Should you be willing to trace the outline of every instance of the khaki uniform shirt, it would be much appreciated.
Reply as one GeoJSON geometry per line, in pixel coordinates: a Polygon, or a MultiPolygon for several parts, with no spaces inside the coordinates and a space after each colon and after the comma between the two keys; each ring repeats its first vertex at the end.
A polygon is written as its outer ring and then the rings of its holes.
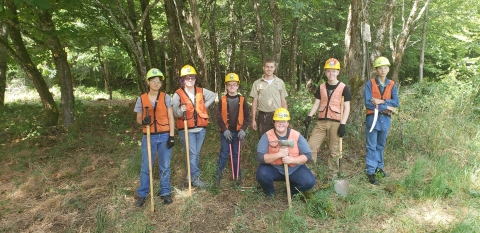
{"type": "Polygon", "coordinates": [[[255,98],[256,97],[258,101],[257,106],[257,110],[264,112],[273,112],[282,106],[280,101],[288,95],[286,91],[284,81],[275,76],[273,81],[269,86],[268,82],[263,79],[263,77],[255,81],[252,87],[251,91],[250,96],[255,98]]]}

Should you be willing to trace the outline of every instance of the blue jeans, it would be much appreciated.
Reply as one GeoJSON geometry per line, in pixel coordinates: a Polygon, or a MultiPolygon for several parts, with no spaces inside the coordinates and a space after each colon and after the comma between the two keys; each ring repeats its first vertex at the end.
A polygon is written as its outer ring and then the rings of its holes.
{"type": "MultiPolygon", "coordinates": [[[[257,169],[256,178],[263,190],[267,196],[271,196],[275,194],[274,181],[285,181],[285,175],[280,173],[277,168],[269,164],[261,164],[257,169]]],[[[314,186],[316,181],[314,176],[308,168],[304,165],[297,165],[300,166],[296,171],[289,175],[291,195],[298,193],[300,191],[305,191],[310,189],[314,186]]]]}
{"type": "MultiPolygon", "coordinates": [[[[201,131],[193,133],[189,132],[188,133],[189,154],[190,160],[190,165],[191,179],[192,181],[200,176],[200,171],[199,167],[200,159],[200,154],[206,133],[206,128],[202,128],[201,131]]],[[[185,132],[184,130],[180,130],[178,131],[179,137],[181,142],[185,152],[186,152],[185,146],[185,132]]],[[[188,179],[188,175],[187,173],[186,179],[188,179]]]]}
{"type": "MultiPolygon", "coordinates": [[[[169,133],[158,134],[150,135],[151,147],[151,159],[152,163],[154,162],[158,152],[159,175],[160,179],[160,196],[170,195],[171,191],[170,180],[170,167],[171,153],[172,149],[167,149],[167,140],[169,136],[169,133]]],[[[142,163],[140,175],[140,186],[137,190],[138,197],[146,197],[149,193],[150,184],[149,175],[148,151],[147,146],[147,136],[143,134],[142,141],[142,163]]],[[[153,169],[153,163],[152,165],[152,171],[153,169]]]]}
{"type": "MultiPolygon", "coordinates": [[[[238,155],[239,147],[238,149],[239,144],[238,131],[231,131],[233,136],[231,144],[227,140],[223,134],[224,133],[220,133],[221,144],[220,153],[219,157],[217,161],[217,164],[219,175],[221,175],[228,160],[230,163],[230,145],[231,145],[232,150],[233,164],[235,177],[237,173],[238,155]]],[[[241,175],[241,171],[240,170],[239,175],[240,176],[241,175]]]]}
{"type": "Polygon", "coordinates": [[[373,115],[367,116],[366,121],[366,174],[370,175],[374,174],[376,169],[383,169],[384,165],[384,155],[383,155],[390,126],[391,121],[390,117],[379,114],[376,125],[372,132],[369,131],[373,122],[373,115]]]}

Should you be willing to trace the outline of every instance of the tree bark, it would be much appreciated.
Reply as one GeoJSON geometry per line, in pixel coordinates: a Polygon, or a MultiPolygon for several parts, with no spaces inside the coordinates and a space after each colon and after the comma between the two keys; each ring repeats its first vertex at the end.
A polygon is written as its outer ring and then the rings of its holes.
{"type": "Polygon", "coordinates": [[[7,50],[17,63],[23,68],[27,75],[32,81],[39,95],[44,107],[44,121],[45,126],[54,126],[58,124],[59,111],[51,93],[45,81],[33,62],[32,61],[28,52],[23,42],[21,33],[20,32],[20,28],[16,6],[11,1],[6,1],[6,8],[10,11],[9,18],[9,22],[13,25],[9,25],[9,34],[13,47],[13,48],[1,41],[0,44],[4,50],[7,50]]]}
{"type": "Polygon", "coordinates": [[[403,27],[401,32],[396,38],[394,47],[392,52],[393,62],[393,72],[390,78],[398,82],[398,77],[404,53],[406,49],[415,25],[422,16],[424,11],[428,6],[430,0],[426,0],[421,10],[417,13],[419,8],[419,4],[420,0],[414,0],[410,13],[406,21],[404,21],[403,27]]]}
{"type": "Polygon", "coordinates": [[[256,21],[257,28],[256,32],[258,41],[259,42],[260,50],[262,58],[262,63],[268,57],[266,57],[265,38],[265,34],[263,28],[263,23],[262,19],[260,15],[260,5],[258,1],[259,0],[253,0],[254,9],[256,21]]]}
{"type": "Polygon", "coordinates": [[[101,53],[102,49],[102,46],[97,41],[97,55],[100,66],[101,67],[104,78],[104,84],[105,90],[108,94],[109,92],[109,99],[112,100],[112,91],[110,87],[109,78],[108,63],[104,61],[103,61],[101,53]]]}
{"type": "MultiPolygon", "coordinates": [[[[7,50],[3,49],[2,45],[1,47],[0,45],[0,108],[4,106],[5,100],[6,82],[7,62],[7,50]]],[[[8,30],[7,24],[3,22],[0,22],[0,41],[3,41],[3,43],[8,44],[7,40],[8,30]]]]}
{"type": "Polygon", "coordinates": [[[152,27],[150,19],[150,15],[149,12],[146,12],[146,10],[149,3],[149,0],[140,0],[141,4],[142,12],[145,12],[146,16],[145,14],[144,29],[145,39],[147,44],[147,48],[149,57],[150,68],[160,68],[160,64],[158,60],[158,58],[156,54],[156,48],[152,32],[152,27]]]}
{"type": "Polygon", "coordinates": [[[425,48],[426,42],[426,36],[428,17],[428,5],[426,9],[425,8],[425,13],[423,26],[422,33],[422,42],[420,52],[420,56],[419,61],[420,59],[419,66],[419,82],[422,82],[423,80],[424,59],[425,48]]]}
{"type": "Polygon", "coordinates": [[[358,124],[361,125],[363,120],[363,115],[362,113],[364,104],[362,103],[363,97],[363,86],[368,78],[363,76],[362,71],[365,57],[364,56],[363,40],[361,32],[361,28],[362,22],[367,21],[369,16],[367,11],[362,12],[364,8],[369,8],[370,4],[369,0],[363,1],[364,5],[362,7],[362,1],[353,0],[352,0],[350,6],[345,35],[345,52],[344,63],[342,71],[348,77],[350,90],[352,94],[351,109],[351,116],[350,121],[355,122],[354,124],[358,124]]]}
{"type": "Polygon", "coordinates": [[[288,77],[285,79],[289,79],[290,83],[290,94],[293,94],[292,95],[296,93],[296,87],[295,89],[296,80],[298,79],[297,74],[297,62],[298,38],[298,31],[300,18],[296,17],[294,20],[293,25],[292,32],[290,40],[291,40],[290,59],[289,70],[288,77]]]}
{"type": "Polygon", "coordinates": [[[56,75],[58,79],[60,84],[63,119],[63,125],[67,127],[74,123],[75,119],[75,100],[73,92],[73,86],[72,77],[69,64],[67,58],[67,54],[64,49],[59,39],[56,35],[56,29],[51,14],[45,11],[38,11],[39,22],[40,26],[47,37],[45,43],[51,52],[52,54],[52,58],[54,61],[56,69],[56,75]]]}
{"type": "Polygon", "coordinates": [[[200,61],[200,67],[197,67],[197,72],[201,78],[203,75],[203,83],[205,88],[209,89],[210,87],[210,81],[208,76],[207,61],[206,63],[205,48],[204,43],[202,37],[200,22],[200,19],[198,9],[197,1],[195,0],[189,0],[192,19],[192,24],[195,40],[197,50],[197,54],[200,61]]]}
{"type": "Polygon", "coordinates": [[[369,59],[371,64],[373,64],[373,62],[377,57],[382,56],[382,55],[385,50],[385,38],[387,29],[389,29],[390,22],[392,21],[392,17],[394,17],[395,7],[398,1],[394,0],[388,0],[385,4],[382,16],[377,23],[374,39],[372,43],[372,52],[369,59]]]}
{"type": "Polygon", "coordinates": [[[276,73],[279,73],[280,63],[281,59],[282,45],[282,37],[283,33],[282,28],[281,14],[276,0],[270,0],[269,5],[272,16],[274,28],[273,37],[274,44],[273,45],[273,59],[276,61],[277,65],[276,73]]]}
{"type": "MultiPolygon", "coordinates": [[[[165,10],[167,19],[167,23],[169,31],[168,32],[168,36],[170,43],[171,50],[172,56],[172,72],[171,76],[174,77],[170,80],[178,80],[180,70],[184,63],[182,53],[182,35],[179,22],[183,21],[179,18],[177,7],[175,0],[165,0],[165,10]]],[[[170,83],[169,87],[172,87],[174,83],[170,83]]],[[[175,85],[178,85],[178,82],[175,82],[175,85]]]]}
{"type": "Polygon", "coordinates": [[[210,48],[211,46],[210,53],[210,62],[214,66],[210,68],[210,72],[214,81],[215,85],[214,84],[214,89],[216,93],[220,93],[222,87],[224,87],[221,75],[217,73],[220,71],[219,55],[217,37],[217,33],[215,24],[216,20],[216,0],[214,0],[210,2],[209,26],[209,30],[210,48]]]}
{"type": "Polygon", "coordinates": [[[237,32],[236,21],[234,11],[235,11],[234,6],[234,1],[229,2],[230,8],[229,18],[230,26],[230,42],[229,49],[227,49],[227,61],[228,59],[227,68],[227,72],[229,72],[235,70],[235,63],[236,59],[235,58],[237,38],[237,32]]]}

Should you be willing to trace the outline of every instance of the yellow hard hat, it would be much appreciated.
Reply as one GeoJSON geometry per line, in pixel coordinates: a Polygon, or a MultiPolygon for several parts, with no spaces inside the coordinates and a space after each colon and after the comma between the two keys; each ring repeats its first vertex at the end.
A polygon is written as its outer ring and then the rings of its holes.
{"type": "Polygon", "coordinates": [[[160,70],[156,68],[153,68],[151,69],[147,72],[146,79],[147,82],[150,78],[157,77],[158,77],[163,81],[165,78],[163,74],[160,70]]]}
{"type": "Polygon", "coordinates": [[[382,66],[386,66],[384,65],[390,66],[390,64],[389,60],[385,57],[377,57],[379,58],[375,59],[374,64],[374,68],[375,68],[382,66]]]}
{"type": "Polygon", "coordinates": [[[225,78],[225,83],[229,82],[233,82],[231,81],[235,82],[240,83],[239,76],[235,73],[230,73],[226,75],[225,78]]]}
{"type": "Polygon", "coordinates": [[[279,108],[274,112],[273,119],[275,121],[286,121],[290,120],[290,115],[287,109],[283,108],[279,108]]]}
{"type": "Polygon", "coordinates": [[[333,58],[331,58],[327,60],[325,64],[324,69],[333,69],[340,70],[340,63],[337,59],[333,58]]]}
{"type": "Polygon", "coordinates": [[[190,65],[187,65],[183,66],[180,72],[180,77],[186,76],[189,75],[197,75],[197,73],[195,69],[190,65]]]}

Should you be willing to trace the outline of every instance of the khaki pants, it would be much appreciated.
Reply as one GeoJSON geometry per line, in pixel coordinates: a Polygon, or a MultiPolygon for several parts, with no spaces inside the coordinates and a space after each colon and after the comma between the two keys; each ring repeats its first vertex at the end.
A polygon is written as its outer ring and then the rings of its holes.
{"type": "Polygon", "coordinates": [[[322,144],[325,139],[328,138],[329,144],[330,156],[327,156],[328,166],[328,173],[327,175],[330,180],[336,177],[339,170],[338,161],[340,155],[339,148],[339,143],[338,128],[341,122],[337,122],[328,120],[319,120],[314,128],[308,141],[308,143],[312,153],[312,160],[316,164],[318,151],[322,144]]]}

